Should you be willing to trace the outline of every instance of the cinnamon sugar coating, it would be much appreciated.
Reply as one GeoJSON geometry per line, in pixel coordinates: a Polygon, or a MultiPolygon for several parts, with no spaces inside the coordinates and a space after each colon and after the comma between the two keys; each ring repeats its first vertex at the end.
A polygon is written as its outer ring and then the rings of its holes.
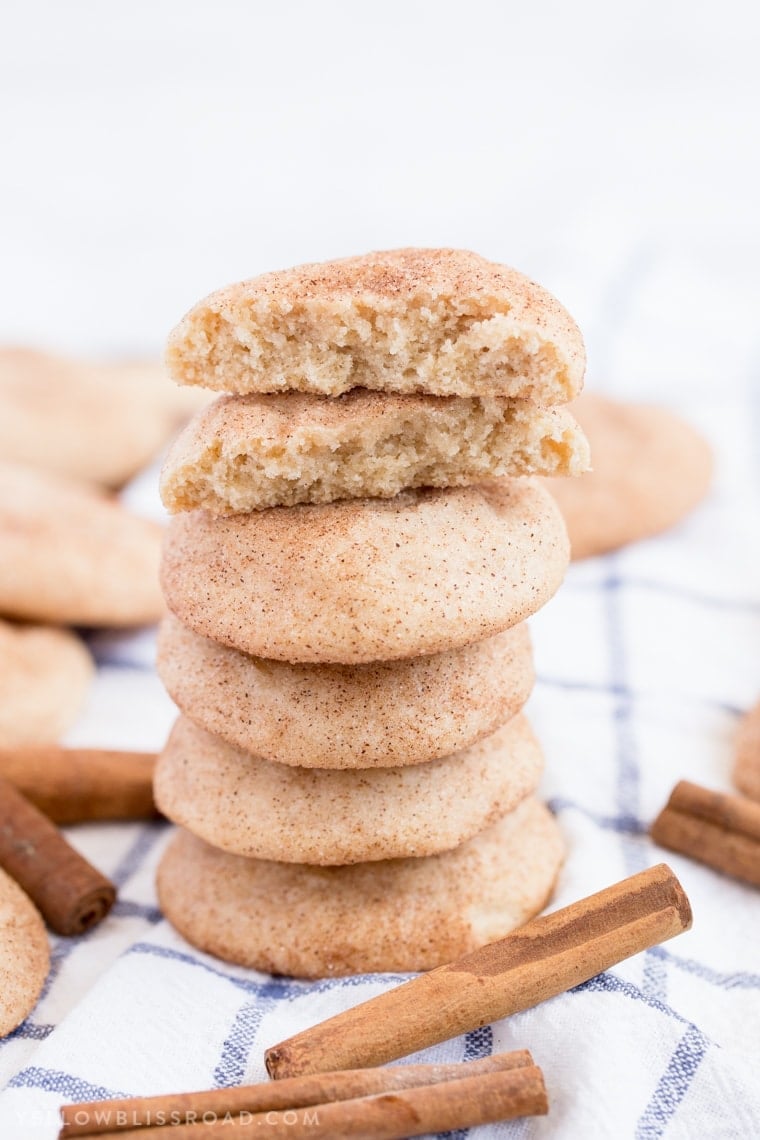
{"type": "Polygon", "coordinates": [[[325,770],[285,766],[239,750],[181,717],[176,724],[158,762],[155,780],[156,803],[163,814],[213,845],[235,854],[292,863],[335,865],[394,858],[428,856],[454,848],[512,810],[537,787],[543,768],[542,752],[525,718],[519,715],[496,732],[463,752],[420,765],[392,768],[325,770]]]}
{"type": "Polygon", "coordinates": [[[180,829],[164,853],[158,871],[158,898],[169,921],[196,947],[228,961],[267,972],[302,977],[427,970],[451,961],[510,932],[540,911],[549,898],[564,855],[564,842],[553,816],[537,801],[529,797],[511,814],[452,851],[422,859],[400,859],[338,867],[319,867],[248,859],[220,851],[180,829]]]}
{"type": "Polygon", "coordinates": [[[221,518],[199,511],[173,516],[164,545],[162,581],[166,602],[182,623],[200,634],[260,657],[297,662],[353,664],[445,652],[491,636],[519,623],[546,603],[561,583],[568,561],[567,538],[559,511],[550,495],[534,480],[508,480],[476,487],[405,492],[391,500],[370,499],[283,508],[221,518]]]}
{"type": "Polygon", "coordinates": [[[496,636],[450,652],[390,662],[381,661],[357,665],[299,665],[253,657],[192,632],[170,615],[161,625],[158,642],[158,671],[166,689],[185,715],[204,728],[244,750],[279,763],[321,769],[369,768],[418,764],[468,748],[512,718],[527,700],[535,680],[528,627],[523,623],[496,636]]]}

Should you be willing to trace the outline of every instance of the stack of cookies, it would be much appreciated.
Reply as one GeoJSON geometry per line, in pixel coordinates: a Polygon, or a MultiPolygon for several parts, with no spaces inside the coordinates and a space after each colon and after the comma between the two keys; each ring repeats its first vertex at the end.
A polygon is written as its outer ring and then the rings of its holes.
{"type": "Polygon", "coordinates": [[[521,710],[534,682],[526,619],[554,594],[569,562],[564,522],[549,493],[531,475],[574,475],[589,465],[585,438],[563,406],[582,386],[584,355],[579,331],[555,298],[519,274],[469,253],[447,250],[401,250],[274,273],[222,290],[194,307],[170,337],[168,361],[175,380],[228,392],[196,417],[175,444],[164,468],[161,493],[173,517],[164,547],[163,590],[172,615],[160,631],[159,670],[182,713],[156,769],[156,801],[180,827],[159,866],[159,896],[168,919],[197,947],[239,964],[296,976],[428,969],[505,934],[544,907],[564,854],[557,825],[535,795],[544,760],[521,710]]]}

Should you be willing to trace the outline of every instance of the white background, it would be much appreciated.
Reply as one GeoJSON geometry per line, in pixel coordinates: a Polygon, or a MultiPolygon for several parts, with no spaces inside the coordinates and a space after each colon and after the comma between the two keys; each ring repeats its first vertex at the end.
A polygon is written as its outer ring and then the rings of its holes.
{"type": "Polygon", "coordinates": [[[387,0],[384,4],[173,0],[116,4],[87,0],[7,3],[0,30],[0,337],[95,353],[159,352],[169,328],[194,301],[220,284],[282,265],[404,244],[465,246],[517,266],[555,290],[580,321],[589,344],[591,378],[629,392],[673,393],[698,381],[713,384],[720,362],[687,345],[717,320],[724,334],[754,342],[758,297],[760,171],[757,124],[760,108],[757,6],[732,0],[719,6],[690,3],[518,3],[387,0]],[[646,353],[647,315],[638,324],[633,355],[622,361],[605,349],[605,326],[614,316],[616,283],[664,245],[712,282],[697,304],[662,285],[661,305],[674,329],[672,351],[653,359],[646,353]]]}

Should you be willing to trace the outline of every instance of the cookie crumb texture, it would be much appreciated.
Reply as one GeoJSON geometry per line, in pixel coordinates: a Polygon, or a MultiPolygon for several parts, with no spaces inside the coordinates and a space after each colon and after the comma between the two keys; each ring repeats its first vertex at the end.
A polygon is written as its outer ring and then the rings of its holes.
{"type": "Polygon", "coordinates": [[[523,397],[544,404],[565,403],[581,390],[586,359],[581,334],[571,317],[551,294],[518,272],[466,251],[446,249],[401,249],[274,272],[220,290],[195,306],[170,335],[166,360],[172,376],[181,383],[236,393],[298,391],[337,396],[357,386],[388,392],[442,395],[523,397]]]}
{"type": "Polygon", "coordinates": [[[402,972],[432,969],[509,933],[539,912],[548,900],[565,854],[564,842],[555,819],[542,804],[530,796],[511,814],[454,850],[422,859],[407,858],[337,867],[295,865],[241,857],[218,850],[186,831],[179,830],[164,853],[158,872],[158,898],[168,920],[197,948],[231,962],[273,974],[312,978],[372,972],[402,972]]]}
{"type": "Polygon", "coordinates": [[[325,503],[346,498],[391,497],[408,488],[461,486],[504,476],[580,474],[589,467],[588,446],[582,432],[566,409],[541,409],[524,401],[430,396],[390,396],[358,390],[336,399],[290,393],[278,395],[221,398],[188,426],[175,443],[164,466],[160,488],[164,505],[173,513],[201,508],[220,515],[307,503],[325,503]]]}

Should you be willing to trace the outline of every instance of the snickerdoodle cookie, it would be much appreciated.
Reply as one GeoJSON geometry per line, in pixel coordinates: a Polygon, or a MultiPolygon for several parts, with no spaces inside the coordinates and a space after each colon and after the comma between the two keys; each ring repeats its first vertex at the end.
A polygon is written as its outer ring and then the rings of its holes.
{"type": "Polygon", "coordinates": [[[191,422],[174,443],[163,468],[161,486],[163,502],[171,513],[202,508],[219,515],[304,503],[323,503],[346,498],[391,497],[408,488],[463,486],[502,476],[541,475],[577,475],[588,468],[588,449],[585,438],[565,408],[542,409],[523,401],[385,394],[358,389],[334,399],[292,392],[267,396],[221,397],[191,422]]]}
{"type": "Polygon", "coordinates": [[[464,752],[419,765],[396,768],[329,770],[297,768],[262,759],[233,747],[183,718],[176,723],[157,765],[155,780],[155,800],[163,814],[213,845],[236,854],[291,863],[331,865],[434,854],[454,848],[509,812],[538,786],[543,767],[542,752],[525,718],[519,715],[502,728],[464,752]]]}
{"type": "Polygon", "coordinates": [[[68,358],[21,347],[0,347],[0,460],[25,463],[48,471],[117,488],[148,463],[196,409],[206,403],[209,395],[179,388],[170,381],[161,363],[88,361],[68,358]]]}
{"type": "Polygon", "coordinates": [[[158,580],[161,538],[159,525],[131,514],[114,499],[87,485],[20,465],[0,462],[0,615],[56,624],[131,626],[155,621],[164,610],[158,580]]]}
{"type": "Polygon", "coordinates": [[[261,657],[300,662],[352,664],[445,652],[501,632],[528,617],[546,603],[560,585],[568,560],[568,544],[561,516],[550,494],[534,480],[523,479],[465,488],[405,492],[392,499],[347,500],[325,505],[305,505],[216,518],[203,511],[183,513],[172,518],[164,547],[162,583],[168,605],[182,623],[205,636],[261,657]]]}
{"type": "Polygon", "coordinates": [[[19,885],[0,868],[0,1037],[6,1037],[27,1017],[36,1004],[48,974],[50,963],[49,943],[43,920],[37,909],[19,885]]]}
{"type": "Polygon", "coordinates": [[[0,746],[6,748],[57,741],[79,713],[94,672],[93,662],[83,642],[70,631],[50,627],[12,624],[0,620],[0,746]]]}
{"type": "Polygon", "coordinates": [[[166,360],[171,374],[181,383],[236,393],[298,391],[336,396],[356,386],[385,392],[442,395],[521,397],[543,405],[566,402],[578,394],[582,385],[586,357],[580,332],[569,314],[550,293],[514,270],[459,249],[410,249],[381,252],[274,272],[224,288],[194,306],[170,336],[166,360]]]}
{"type": "Polygon", "coordinates": [[[553,816],[531,796],[508,816],[453,851],[423,859],[400,859],[338,867],[316,867],[250,859],[222,852],[185,831],[179,831],[164,854],[158,872],[158,890],[161,907],[171,923],[197,948],[235,963],[277,974],[311,977],[357,973],[430,970],[505,935],[535,915],[548,901],[564,855],[564,842],[553,816]]]}
{"type": "Polygon", "coordinates": [[[171,697],[184,713],[202,727],[249,752],[284,764],[323,769],[364,768],[416,764],[463,750],[494,731],[522,709],[534,684],[534,672],[529,634],[525,622],[499,635],[445,654],[358,665],[298,665],[252,657],[190,631],[170,615],[161,625],[158,644],[158,672],[171,697]]]}
{"type": "Polygon", "coordinates": [[[612,551],[631,542],[658,534],[677,523],[707,495],[712,473],[712,457],[708,444],[694,428],[666,408],[625,403],[586,392],[571,408],[587,436],[591,450],[592,471],[574,480],[556,478],[547,484],[561,507],[570,537],[573,560],[612,551]]]}

